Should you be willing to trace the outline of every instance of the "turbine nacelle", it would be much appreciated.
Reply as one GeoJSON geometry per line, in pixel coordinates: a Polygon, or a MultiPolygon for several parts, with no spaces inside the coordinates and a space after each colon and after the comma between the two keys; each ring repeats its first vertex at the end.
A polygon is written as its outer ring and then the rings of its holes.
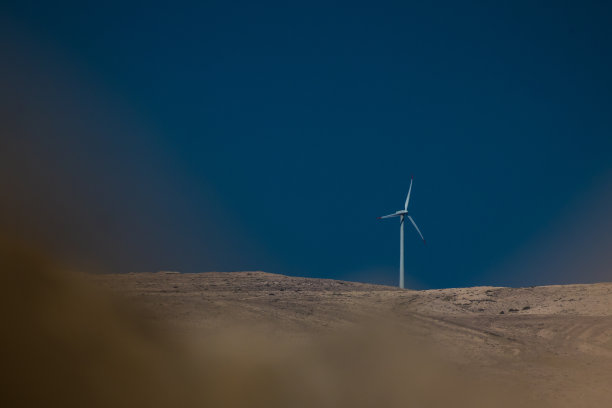
{"type": "Polygon", "coordinates": [[[402,216],[408,214],[408,211],[404,210],[399,210],[394,213],[380,217],[376,217],[379,219],[389,218],[394,217],[402,216]]]}

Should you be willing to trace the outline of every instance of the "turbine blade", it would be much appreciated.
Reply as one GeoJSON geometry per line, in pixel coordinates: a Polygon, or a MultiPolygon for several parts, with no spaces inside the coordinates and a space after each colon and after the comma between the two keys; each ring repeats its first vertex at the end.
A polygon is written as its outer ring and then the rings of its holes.
{"type": "Polygon", "coordinates": [[[426,242],[418,227],[415,222],[412,218],[412,217],[408,215],[409,216],[407,216],[419,234],[422,240],[423,240],[425,244],[426,242]]]}
{"type": "Polygon", "coordinates": [[[394,217],[400,216],[402,214],[398,214],[394,213],[395,214],[391,214],[380,217],[378,217],[378,219],[382,219],[394,217]]]}
{"type": "Polygon", "coordinates": [[[412,175],[409,189],[405,203],[405,208],[403,209],[407,212],[409,203],[411,191],[413,179],[413,177],[412,175]]]}

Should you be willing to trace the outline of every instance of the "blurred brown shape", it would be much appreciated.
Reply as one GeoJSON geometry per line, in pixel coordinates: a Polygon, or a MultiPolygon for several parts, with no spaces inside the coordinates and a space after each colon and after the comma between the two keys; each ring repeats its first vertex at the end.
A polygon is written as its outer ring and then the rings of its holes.
{"type": "Polygon", "coordinates": [[[1,246],[0,263],[4,293],[0,298],[3,332],[2,336],[3,374],[1,398],[3,406],[181,406],[192,400],[193,395],[189,393],[193,376],[189,376],[181,354],[127,310],[122,309],[85,283],[77,274],[65,272],[39,253],[3,241],[1,246]]]}

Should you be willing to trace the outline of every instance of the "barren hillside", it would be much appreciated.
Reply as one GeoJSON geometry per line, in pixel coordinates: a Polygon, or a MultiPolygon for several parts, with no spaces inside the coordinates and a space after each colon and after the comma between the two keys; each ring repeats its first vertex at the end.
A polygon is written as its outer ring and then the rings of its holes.
{"type": "Polygon", "coordinates": [[[183,274],[161,272],[118,275],[97,275],[92,278],[99,285],[133,301],[148,313],[149,319],[172,332],[185,334],[194,338],[202,338],[231,327],[260,327],[269,336],[288,336],[299,339],[310,339],[334,333],[345,333],[381,323],[392,328],[414,344],[427,344],[445,364],[460,370],[468,370],[473,377],[491,380],[502,387],[518,386],[530,402],[555,406],[608,406],[612,401],[612,283],[521,288],[485,287],[416,291],[383,286],[331,280],[301,278],[257,272],[183,274]]]}

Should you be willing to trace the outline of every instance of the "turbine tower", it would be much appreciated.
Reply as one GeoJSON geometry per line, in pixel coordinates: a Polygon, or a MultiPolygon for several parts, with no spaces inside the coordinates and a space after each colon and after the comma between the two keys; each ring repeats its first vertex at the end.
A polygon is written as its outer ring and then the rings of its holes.
{"type": "Polygon", "coordinates": [[[413,179],[412,175],[409,189],[405,203],[404,209],[395,212],[395,213],[380,217],[377,219],[382,219],[394,217],[400,217],[400,256],[399,279],[399,287],[403,289],[404,287],[404,220],[406,216],[413,225],[425,244],[426,242],[418,227],[412,217],[408,213],[408,209],[413,179]]]}

